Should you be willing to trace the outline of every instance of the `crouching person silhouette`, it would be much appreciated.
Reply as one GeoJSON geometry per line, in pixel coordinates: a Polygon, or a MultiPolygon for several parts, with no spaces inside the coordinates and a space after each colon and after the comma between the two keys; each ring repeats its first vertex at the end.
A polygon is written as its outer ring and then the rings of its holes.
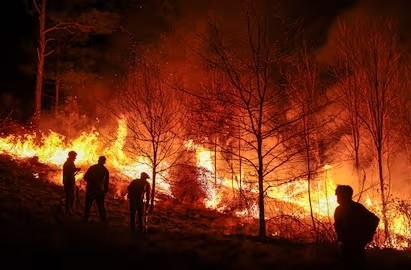
{"type": "Polygon", "coordinates": [[[143,215],[146,215],[148,210],[150,198],[150,190],[151,190],[149,182],[146,180],[150,178],[148,174],[142,171],[140,178],[135,179],[129,184],[128,189],[129,210],[130,214],[130,228],[131,232],[136,232],[136,215],[137,213],[138,228],[139,232],[143,232],[143,215]]]}
{"type": "Polygon", "coordinates": [[[109,171],[104,165],[106,161],[106,157],[100,156],[97,164],[91,166],[86,172],[84,176],[84,179],[87,184],[86,185],[85,206],[84,221],[88,222],[90,216],[90,212],[93,202],[96,201],[98,213],[99,217],[102,222],[106,222],[106,211],[104,203],[105,203],[105,197],[108,191],[109,185],[109,171]]]}
{"type": "Polygon", "coordinates": [[[337,240],[341,246],[342,264],[343,269],[365,269],[365,246],[372,241],[380,219],[361,204],[352,200],[353,190],[351,186],[345,185],[338,185],[336,191],[337,201],[339,205],[335,210],[334,215],[334,224],[337,237],[337,240]]]}

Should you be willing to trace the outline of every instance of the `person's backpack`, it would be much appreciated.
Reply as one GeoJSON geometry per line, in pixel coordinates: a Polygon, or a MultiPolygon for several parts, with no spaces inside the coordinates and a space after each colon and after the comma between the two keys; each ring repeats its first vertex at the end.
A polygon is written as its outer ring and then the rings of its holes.
{"type": "Polygon", "coordinates": [[[137,201],[142,201],[144,196],[144,192],[146,191],[147,187],[147,182],[141,179],[134,179],[130,184],[128,188],[128,195],[129,199],[137,201]]]}
{"type": "Polygon", "coordinates": [[[377,230],[380,219],[379,217],[365,207],[365,206],[361,205],[361,212],[359,216],[360,218],[359,223],[360,221],[363,225],[362,235],[363,235],[364,242],[368,244],[372,241],[375,234],[377,230]]]}
{"type": "Polygon", "coordinates": [[[95,191],[103,191],[104,189],[104,185],[106,180],[106,176],[105,171],[104,169],[97,165],[93,165],[88,169],[83,177],[85,181],[87,184],[88,189],[95,191]]]}

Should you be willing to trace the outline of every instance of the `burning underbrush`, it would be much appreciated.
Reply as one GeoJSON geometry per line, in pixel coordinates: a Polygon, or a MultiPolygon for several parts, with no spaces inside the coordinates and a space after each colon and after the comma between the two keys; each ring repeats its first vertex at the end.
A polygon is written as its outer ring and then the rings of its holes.
{"type": "MultiPolygon", "coordinates": [[[[258,220],[252,216],[254,206],[250,207],[248,213],[236,202],[227,203],[225,208],[218,211],[206,208],[199,202],[183,199],[177,199],[159,191],[156,197],[156,205],[154,213],[150,220],[151,225],[155,230],[179,233],[203,233],[221,235],[237,235],[245,237],[254,235],[258,235],[258,220]]],[[[54,180],[61,176],[60,167],[47,165],[39,162],[37,158],[25,158],[17,159],[7,155],[0,155],[0,163],[2,180],[16,181],[14,189],[18,190],[16,196],[20,195],[33,198],[23,203],[29,208],[31,203],[46,204],[58,219],[62,219],[64,204],[64,197],[61,185],[54,180]],[[30,185],[38,185],[35,183],[46,183],[54,190],[53,194],[58,193],[54,198],[55,202],[39,202],[40,198],[35,198],[37,194],[27,194],[30,185]]],[[[287,239],[299,242],[313,242],[316,236],[321,235],[321,239],[316,239],[325,244],[330,244],[334,239],[334,233],[331,222],[318,223],[317,234],[313,229],[309,219],[287,214],[289,209],[296,206],[276,200],[272,200],[269,204],[283,209],[284,213],[280,212],[271,218],[267,219],[268,232],[271,237],[279,239],[287,239]]],[[[114,209],[115,213],[111,213],[111,218],[119,220],[121,225],[126,228],[128,223],[128,206],[126,200],[126,189],[129,181],[113,176],[111,180],[111,187],[107,201],[109,211],[114,209]]],[[[84,188],[83,181],[79,180],[77,184],[79,191],[76,203],[78,211],[84,207],[84,188]]],[[[47,189],[39,192],[48,193],[47,189]]]]}
{"type": "MultiPolygon", "coordinates": [[[[9,198],[18,203],[11,206],[17,210],[21,208],[26,212],[33,211],[29,214],[33,219],[46,220],[50,223],[59,223],[64,217],[64,193],[61,185],[50,179],[60,174],[60,168],[39,163],[36,158],[16,159],[8,155],[0,155],[0,188],[3,198],[9,198]],[[34,216],[37,212],[39,216],[34,216]]],[[[250,234],[252,228],[256,227],[255,221],[247,221],[234,215],[220,213],[214,210],[202,207],[198,204],[194,205],[177,200],[165,193],[160,192],[156,197],[155,209],[150,217],[150,229],[154,231],[165,231],[169,233],[209,234],[228,235],[243,233],[250,234]]],[[[111,186],[116,188],[110,190],[106,200],[110,224],[128,231],[128,204],[124,196],[118,197],[119,190],[124,191],[128,184],[120,178],[118,184],[113,176],[111,186]],[[125,188],[120,190],[119,185],[125,188]]],[[[80,220],[84,206],[84,190],[80,180],[78,184],[79,190],[76,198],[75,209],[80,220]]],[[[98,221],[97,213],[93,213],[92,220],[98,221]]]]}
{"type": "MultiPolygon", "coordinates": [[[[254,206],[249,206],[249,211],[245,211],[241,204],[227,201],[226,206],[218,211],[206,208],[198,200],[178,199],[165,193],[159,192],[156,197],[155,209],[150,219],[151,230],[182,234],[200,234],[248,237],[258,234],[258,221],[253,215],[254,206]]],[[[8,155],[0,155],[1,182],[8,187],[19,204],[15,206],[33,210],[32,216],[38,213],[38,217],[31,216],[35,219],[42,219],[52,223],[61,221],[64,217],[64,197],[62,187],[56,180],[61,174],[61,168],[41,163],[37,158],[14,158],[8,155]],[[49,210],[43,211],[36,210],[38,205],[49,210]],[[44,195],[49,196],[45,200],[44,195]]],[[[283,213],[267,219],[267,227],[270,238],[283,239],[288,239],[294,242],[312,242],[316,237],[309,220],[283,213]]],[[[111,182],[110,194],[107,199],[107,207],[113,226],[127,228],[128,224],[128,205],[126,199],[126,189],[128,181],[123,178],[115,178],[118,173],[114,173],[111,182]]],[[[318,228],[322,233],[321,240],[323,244],[330,244],[334,237],[334,233],[330,223],[325,223],[322,228],[318,228]]],[[[84,188],[83,183],[80,179],[77,183],[79,190],[77,194],[76,209],[80,217],[84,206],[84,188]]],[[[268,203],[285,210],[292,206],[288,203],[274,200],[268,203]]],[[[98,220],[94,213],[94,220],[98,220]]]]}
{"type": "MultiPolygon", "coordinates": [[[[248,185],[238,186],[238,182],[216,175],[213,171],[214,166],[212,152],[201,146],[187,142],[195,157],[194,165],[181,165],[158,174],[156,179],[155,213],[151,218],[152,227],[161,231],[165,227],[170,231],[196,230],[205,233],[214,233],[224,235],[258,235],[259,222],[257,199],[258,195],[255,186],[248,185]]],[[[124,123],[120,121],[114,141],[107,142],[102,146],[100,133],[92,129],[69,142],[61,135],[53,131],[38,135],[28,133],[22,130],[22,135],[11,135],[0,137],[0,154],[4,154],[3,159],[13,160],[14,164],[35,180],[48,183],[61,188],[61,167],[66,159],[69,150],[74,150],[78,153],[76,164],[83,169],[76,177],[81,205],[84,188],[82,177],[87,168],[96,161],[100,154],[104,154],[108,160],[107,165],[110,171],[110,191],[108,204],[117,208],[119,224],[126,225],[128,219],[126,190],[129,182],[143,171],[151,172],[150,163],[144,158],[130,159],[123,150],[127,131],[124,123]]],[[[335,235],[333,225],[333,214],[336,204],[334,192],[336,185],[331,177],[324,177],[314,183],[313,187],[310,206],[307,190],[307,182],[303,179],[267,189],[265,201],[265,211],[267,235],[274,238],[290,239],[295,241],[327,244],[335,242],[335,235]]],[[[411,244],[411,204],[404,200],[393,200],[390,204],[391,245],[398,249],[408,249],[411,244]]],[[[372,245],[374,247],[388,247],[381,221],[379,230],[372,245]]],[[[380,216],[381,212],[376,197],[367,196],[364,204],[380,216]]],[[[63,203],[59,197],[61,208],[63,203]]]]}

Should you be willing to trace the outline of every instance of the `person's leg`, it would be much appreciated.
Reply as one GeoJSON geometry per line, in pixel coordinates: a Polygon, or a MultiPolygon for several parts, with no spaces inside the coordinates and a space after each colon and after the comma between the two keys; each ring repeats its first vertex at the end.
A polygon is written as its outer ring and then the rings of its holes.
{"type": "Polygon", "coordinates": [[[139,232],[143,232],[143,214],[144,208],[142,203],[138,203],[137,208],[137,216],[138,222],[139,232]]]}
{"type": "Polygon", "coordinates": [[[352,250],[350,246],[346,245],[342,245],[342,265],[343,269],[352,269],[354,265],[352,255],[352,250]]]}
{"type": "Polygon", "coordinates": [[[94,197],[93,193],[89,191],[86,191],[85,200],[85,206],[84,217],[84,221],[88,221],[89,219],[91,208],[93,203],[94,197]]]}
{"type": "Polygon", "coordinates": [[[101,221],[105,222],[106,220],[106,213],[105,204],[104,202],[105,198],[103,193],[98,193],[96,196],[96,200],[98,212],[99,216],[101,221]]]}
{"type": "Polygon", "coordinates": [[[343,265],[344,269],[365,269],[365,247],[364,247],[360,245],[343,245],[342,250],[343,261],[343,265]]]}
{"type": "Polygon", "coordinates": [[[64,186],[65,198],[65,214],[68,214],[69,212],[69,193],[68,186],[65,182],[64,186]]]}
{"type": "Polygon", "coordinates": [[[65,183],[67,184],[64,184],[65,196],[65,206],[66,214],[71,214],[72,212],[74,200],[74,186],[69,183],[65,183]]]}
{"type": "Polygon", "coordinates": [[[353,260],[356,267],[355,269],[359,269],[363,270],[366,268],[365,263],[365,246],[359,245],[354,247],[353,248],[353,260]]]}
{"type": "Polygon", "coordinates": [[[72,186],[71,184],[70,191],[70,200],[69,204],[70,202],[69,208],[70,206],[70,212],[72,213],[74,208],[75,192],[75,186],[74,182],[72,186]]]}
{"type": "Polygon", "coordinates": [[[135,232],[135,225],[136,227],[135,222],[136,208],[135,204],[130,201],[129,206],[130,218],[129,223],[130,221],[130,228],[131,232],[135,232]]]}

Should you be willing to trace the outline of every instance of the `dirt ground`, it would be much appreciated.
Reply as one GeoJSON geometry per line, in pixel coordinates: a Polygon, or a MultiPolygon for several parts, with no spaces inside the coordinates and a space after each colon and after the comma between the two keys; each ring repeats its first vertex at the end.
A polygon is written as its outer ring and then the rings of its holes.
{"type": "MultiPolygon", "coordinates": [[[[52,267],[56,269],[118,269],[123,268],[150,269],[157,267],[172,269],[338,269],[338,252],[334,246],[320,247],[278,239],[268,239],[262,240],[238,230],[240,219],[209,210],[190,208],[167,201],[158,202],[154,211],[150,218],[150,226],[146,235],[131,235],[128,229],[128,212],[127,201],[108,196],[106,203],[108,213],[108,223],[100,223],[94,211],[91,223],[83,223],[82,218],[82,191],[74,215],[68,217],[63,214],[64,196],[62,187],[34,177],[28,168],[1,156],[0,161],[0,241],[2,248],[0,257],[2,264],[11,269],[36,269],[52,267]]],[[[367,254],[368,269],[411,269],[411,251],[369,250],[367,254]]]]}

